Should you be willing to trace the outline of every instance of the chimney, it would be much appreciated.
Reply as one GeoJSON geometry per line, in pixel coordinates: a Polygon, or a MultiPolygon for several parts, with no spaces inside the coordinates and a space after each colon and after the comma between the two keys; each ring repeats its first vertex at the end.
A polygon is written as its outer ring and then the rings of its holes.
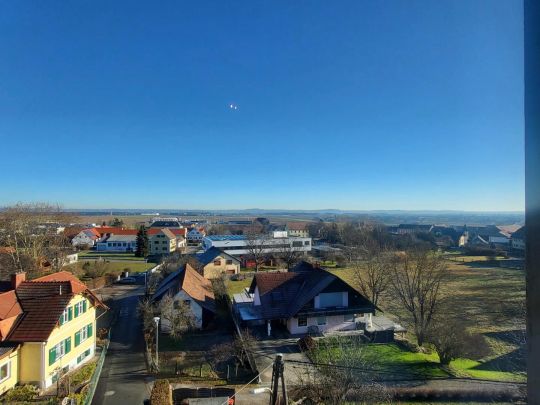
{"type": "Polygon", "coordinates": [[[11,274],[11,285],[13,289],[16,289],[22,282],[26,281],[26,273],[24,272],[19,272],[17,273],[11,274]]]}
{"type": "Polygon", "coordinates": [[[60,284],[59,287],[59,295],[62,295],[62,284],[60,284]]]}

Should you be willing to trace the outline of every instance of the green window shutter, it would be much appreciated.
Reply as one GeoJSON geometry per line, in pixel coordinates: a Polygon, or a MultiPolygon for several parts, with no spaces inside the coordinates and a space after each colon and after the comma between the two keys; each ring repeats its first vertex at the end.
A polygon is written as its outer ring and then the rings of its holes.
{"type": "Polygon", "coordinates": [[[93,336],[92,335],[93,324],[92,323],[88,325],[87,328],[87,336],[89,337],[93,336]]]}
{"type": "Polygon", "coordinates": [[[74,314],[75,318],[79,316],[79,305],[75,305],[74,314]]]}
{"type": "Polygon", "coordinates": [[[57,349],[53,348],[49,350],[49,365],[51,365],[55,363],[56,359],[56,350],[57,349]]]}
{"type": "Polygon", "coordinates": [[[73,309],[74,308],[70,307],[68,309],[68,321],[71,321],[73,318],[73,309]]]}
{"type": "Polygon", "coordinates": [[[70,352],[71,348],[71,337],[68,337],[65,341],[65,352],[66,354],[70,352]]]}
{"type": "Polygon", "coordinates": [[[83,312],[84,314],[87,310],[87,302],[86,298],[83,302],[83,312]]]}
{"type": "Polygon", "coordinates": [[[80,331],[79,331],[75,333],[75,341],[74,346],[77,347],[80,343],[80,331]]]}

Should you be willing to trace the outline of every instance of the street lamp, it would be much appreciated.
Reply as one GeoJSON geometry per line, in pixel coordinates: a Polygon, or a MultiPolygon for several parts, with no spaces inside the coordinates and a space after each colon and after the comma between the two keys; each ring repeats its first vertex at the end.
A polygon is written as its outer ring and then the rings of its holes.
{"type": "Polygon", "coordinates": [[[155,363],[156,365],[156,369],[160,368],[159,367],[158,345],[159,326],[160,317],[154,317],[153,319],[156,325],[156,359],[155,363]]]}

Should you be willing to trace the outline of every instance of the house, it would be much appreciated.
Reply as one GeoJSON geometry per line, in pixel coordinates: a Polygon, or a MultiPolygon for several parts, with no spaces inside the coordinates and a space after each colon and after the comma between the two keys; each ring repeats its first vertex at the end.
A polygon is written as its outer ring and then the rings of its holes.
{"type": "MultiPolygon", "coordinates": [[[[175,307],[179,305],[188,305],[194,317],[194,326],[198,329],[205,328],[213,318],[216,312],[215,299],[210,280],[206,279],[195,270],[190,264],[186,264],[183,268],[165,278],[159,286],[156,292],[152,297],[152,302],[159,302],[167,293],[173,298],[175,307]]],[[[169,326],[166,320],[162,320],[162,328],[166,331],[169,326]]]]}
{"type": "Polygon", "coordinates": [[[240,260],[214,247],[212,247],[206,251],[192,256],[189,260],[191,265],[205,278],[209,279],[218,277],[222,274],[238,274],[240,271],[240,260]]]}
{"type": "Polygon", "coordinates": [[[137,242],[137,233],[133,234],[124,234],[118,235],[114,234],[105,238],[96,244],[96,251],[119,252],[133,252],[136,250],[137,242]]]}
{"type": "Polygon", "coordinates": [[[149,255],[167,255],[175,251],[177,247],[177,237],[167,228],[151,228],[147,231],[149,243],[149,255]]]}
{"type": "Polygon", "coordinates": [[[492,247],[501,246],[508,246],[510,242],[509,234],[498,227],[494,225],[482,226],[466,226],[455,228],[461,231],[461,235],[459,238],[459,247],[470,246],[492,247]]]}
{"type": "Polygon", "coordinates": [[[94,228],[89,228],[81,231],[76,235],[72,238],[71,242],[74,247],[94,247],[96,243],[100,240],[101,236],[99,232],[94,228]]]}
{"type": "Polygon", "coordinates": [[[94,357],[96,345],[95,332],[96,308],[108,309],[84,284],[69,272],[62,271],[27,282],[25,273],[18,273],[11,276],[10,289],[0,294],[0,394],[17,384],[33,384],[43,390],[54,384],[61,374],[65,373],[79,367],[94,357]]]}
{"type": "Polygon", "coordinates": [[[206,235],[205,229],[201,227],[200,228],[194,227],[187,232],[187,241],[188,245],[199,245],[202,243],[203,239],[206,235]]]}
{"type": "Polygon", "coordinates": [[[316,331],[322,333],[349,330],[356,330],[358,322],[365,322],[369,326],[372,315],[377,308],[364,296],[340,278],[325,270],[306,262],[301,262],[290,272],[259,273],[255,275],[247,293],[242,296],[234,296],[235,310],[243,322],[248,325],[266,324],[269,336],[272,329],[277,327],[286,328],[289,333],[295,335],[316,331]]]}
{"type": "Polygon", "coordinates": [[[290,222],[286,224],[286,229],[288,233],[288,236],[297,237],[307,238],[309,237],[309,233],[305,222],[290,222]]]}
{"type": "Polygon", "coordinates": [[[526,234],[524,225],[520,228],[511,234],[511,246],[512,248],[520,251],[524,251],[525,249],[525,240],[526,242],[525,236],[526,234]]]}

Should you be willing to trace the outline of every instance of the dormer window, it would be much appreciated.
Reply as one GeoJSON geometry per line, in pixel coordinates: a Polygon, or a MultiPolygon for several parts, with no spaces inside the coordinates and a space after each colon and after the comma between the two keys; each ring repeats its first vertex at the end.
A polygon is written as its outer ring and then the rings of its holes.
{"type": "Polygon", "coordinates": [[[73,316],[73,308],[71,307],[65,308],[59,319],[59,324],[62,325],[66,323],[71,320],[72,320],[73,316]]]}

